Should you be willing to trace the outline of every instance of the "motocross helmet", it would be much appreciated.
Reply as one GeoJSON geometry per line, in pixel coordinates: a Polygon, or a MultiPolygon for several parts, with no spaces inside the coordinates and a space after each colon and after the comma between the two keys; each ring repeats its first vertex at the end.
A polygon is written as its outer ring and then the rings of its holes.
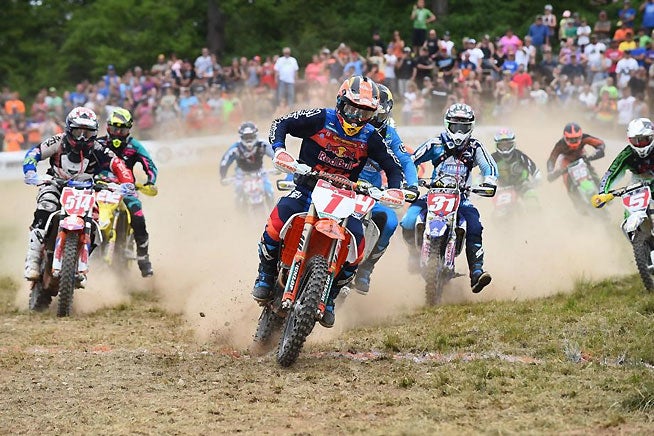
{"type": "Polygon", "coordinates": [[[70,148],[69,151],[76,155],[87,155],[92,148],[97,137],[99,123],[96,115],[94,111],[88,108],[82,107],[76,107],[67,115],[65,123],[65,136],[67,144],[70,148]]]}
{"type": "Polygon", "coordinates": [[[130,130],[133,125],[133,119],[131,114],[127,109],[116,107],[111,113],[107,120],[107,125],[108,143],[118,150],[122,150],[127,143],[127,139],[130,133],[130,130]]]}
{"type": "Polygon", "coordinates": [[[379,104],[376,112],[370,122],[375,128],[380,129],[388,124],[393,106],[393,97],[391,92],[387,86],[378,83],[379,95],[379,104]]]}
{"type": "Polygon", "coordinates": [[[240,144],[243,150],[243,151],[250,152],[253,150],[258,140],[258,129],[254,123],[250,121],[248,121],[241,124],[238,132],[240,136],[240,144]]]}
{"type": "Polygon", "coordinates": [[[370,78],[359,76],[354,76],[345,80],[338,91],[336,107],[337,117],[346,135],[353,136],[357,134],[373,117],[379,105],[379,90],[377,85],[370,78]]]}
{"type": "Polygon", "coordinates": [[[583,133],[581,127],[576,122],[572,122],[565,125],[563,134],[564,140],[570,149],[576,149],[580,147],[583,133]]]}
{"type": "Polygon", "coordinates": [[[515,136],[514,132],[508,129],[500,129],[494,137],[495,144],[496,150],[501,156],[505,158],[509,158],[513,153],[516,147],[515,136]]]}
{"type": "Polygon", "coordinates": [[[627,134],[630,146],[639,157],[644,158],[649,155],[654,147],[654,127],[651,120],[647,118],[638,118],[631,121],[628,125],[627,130],[627,134]]]}
{"type": "Polygon", "coordinates": [[[452,142],[447,142],[446,146],[451,147],[452,143],[457,147],[463,145],[470,138],[475,122],[475,115],[473,109],[466,104],[456,103],[450,106],[447,110],[444,117],[444,124],[447,131],[447,135],[451,138],[452,142]]]}

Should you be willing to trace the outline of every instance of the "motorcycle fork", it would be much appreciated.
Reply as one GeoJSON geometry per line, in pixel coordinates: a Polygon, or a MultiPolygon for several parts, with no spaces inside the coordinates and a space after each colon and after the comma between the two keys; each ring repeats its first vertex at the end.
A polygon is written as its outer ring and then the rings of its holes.
{"type": "MultiPolygon", "coordinates": [[[[325,283],[318,308],[320,314],[324,314],[325,309],[328,301],[332,285],[338,272],[340,272],[339,263],[339,257],[341,245],[341,239],[333,239],[330,248],[328,259],[327,279],[325,283]]],[[[349,217],[346,217],[340,225],[344,228],[346,228],[349,217]]]]}
{"type": "Polygon", "coordinates": [[[289,273],[282,299],[282,308],[289,309],[296,298],[299,287],[299,282],[298,278],[301,277],[301,273],[305,266],[304,262],[306,257],[307,250],[314,225],[317,220],[317,216],[315,207],[312,202],[305,218],[302,232],[296,253],[289,269],[289,273]]]}

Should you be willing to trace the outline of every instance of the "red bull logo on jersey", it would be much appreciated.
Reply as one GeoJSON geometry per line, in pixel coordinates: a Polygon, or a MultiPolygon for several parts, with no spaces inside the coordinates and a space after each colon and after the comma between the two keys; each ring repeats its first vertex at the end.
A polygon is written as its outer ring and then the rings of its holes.
{"type": "Polygon", "coordinates": [[[313,136],[314,141],[318,143],[322,148],[318,155],[319,160],[334,168],[344,170],[351,170],[359,165],[362,160],[367,156],[365,144],[355,141],[348,140],[340,137],[328,130],[324,130],[313,136]]]}

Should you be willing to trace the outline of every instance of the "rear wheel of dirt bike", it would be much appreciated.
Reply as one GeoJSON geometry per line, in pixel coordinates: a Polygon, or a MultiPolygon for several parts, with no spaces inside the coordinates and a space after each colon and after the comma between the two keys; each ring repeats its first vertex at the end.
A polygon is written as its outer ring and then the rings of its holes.
{"type": "Polygon", "coordinates": [[[426,302],[428,306],[431,306],[440,304],[442,299],[443,290],[447,280],[445,276],[446,273],[443,267],[443,245],[447,241],[443,238],[439,238],[430,242],[430,257],[426,269],[423,274],[425,281],[426,302]]]}
{"type": "Polygon", "coordinates": [[[129,260],[127,257],[128,244],[129,230],[129,225],[126,213],[128,212],[121,211],[116,219],[117,219],[116,228],[116,238],[114,248],[112,263],[112,267],[115,272],[123,272],[128,268],[129,260]]]}
{"type": "Polygon", "coordinates": [[[632,241],[633,250],[636,264],[642,281],[647,292],[652,292],[654,289],[654,279],[650,268],[652,265],[651,257],[650,252],[651,254],[653,240],[649,233],[647,233],[637,230],[632,241]]]}
{"type": "Polygon", "coordinates": [[[52,297],[48,291],[44,289],[41,280],[32,283],[29,301],[29,310],[37,312],[42,312],[48,309],[50,304],[52,300],[52,297]]]}
{"type": "Polygon", "coordinates": [[[271,350],[276,335],[281,329],[284,319],[277,315],[270,306],[265,306],[259,318],[257,329],[254,336],[254,342],[255,348],[258,353],[265,353],[271,350]]]}
{"type": "Polygon", "coordinates": [[[315,325],[317,313],[322,291],[326,282],[328,265],[326,259],[321,256],[313,256],[307,263],[301,282],[296,302],[286,318],[279,344],[277,356],[277,362],[282,366],[287,367],[293,364],[297,359],[305,341],[315,325]]]}
{"type": "Polygon", "coordinates": [[[63,249],[63,256],[61,274],[59,280],[59,291],[58,293],[59,299],[58,303],[57,316],[62,317],[69,316],[71,312],[74,292],[75,288],[78,263],[78,250],[79,234],[75,232],[69,232],[66,236],[63,249]]]}

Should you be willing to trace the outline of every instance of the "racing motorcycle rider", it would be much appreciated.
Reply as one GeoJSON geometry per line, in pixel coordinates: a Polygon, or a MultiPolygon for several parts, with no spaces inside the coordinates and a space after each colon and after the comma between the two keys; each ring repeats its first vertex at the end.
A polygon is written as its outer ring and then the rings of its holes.
{"type": "MultiPolygon", "coordinates": [[[[628,124],[627,131],[627,135],[629,143],[615,158],[602,178],[600,186],[600,194],[607,194],[612,188],[613,184],[623,176],[627,169],[632,173],[634,181],[654,181],[654,156],[651,151],[654,150],[654,125],[650,119],[646,118],[638,118],[633,120],[628,124]]],[[[602,207],[605,203],[599,201],[593,205],[596,207],[602,207]]]]}
{"type": "MultiPolygon", "coordinates": [[[[94,176],[105,170],[109,170],[115,174],[119,182],[123,184],[124,192],[134,192],[133,175],[121,159],[97,142],[98,120],[96,115],[90,108],[76,107],[71,110],[65,121],[65,131],[47,139],[27,152],[23,162],[24,182],[30,185],[37,185],[40,181],[37,172],[37,163],[48,158],[50,167],[46,174],[63,179],[79,178],[84,175],[94,176]]],[[[30,230],[30,235],[24,273],[25,278],[33,281],[39,279],[41,258],[44,242],[44,231],[50,214],[60,209],[61,188],[45,184],[40,187],[37,197],[37,204],[30,230]]],[[[82,275],[77,278],[80,286],[84,287],[86,278],[82,275]]]]}
{"type": "MultiPolygon", "coordinates": [[[[475,122],[474,110],[466,104],[456,103],[448,108],[443,119],[446,131],[435,137],[429,139],[417,148],[412,157],[416,165],[430,160],[434,168],[431,180],[444,173],[456,177],[462,185],[469,186],[471,182],[471,171],[475,166],[479,166],[483,180],[482,187],[496,188],[498,170],[495,161],[479,140],[471,136],[475,122]]],[[[491,282],[491,275],[483,269],[484,254],[482,246],[482,227],[479,212],[466,196],[462,196],[458,214],[467,221],[466,246],[466,255],[470,272],[471,286],[473,292],[478,293],[491,282]]],[[[415,246],[415,224],[418,216],[427,209],[426,196],[423,196],[408,209],[400,224],[411,254],[409,267],[413,270],[418,263],[418,251],[415,246]]]]}
{"type": "Polygon", "coordinates": [[[498,167],[498,172],[499,176],[498,181],[501,186],[514,186],[523,198],[536,200],[536,195],[533,189],[536,184],[541,180],[541,174],[534,161],[523,152],[516,147],[516,136],[514,132],[508,129],[501,129],[495,134],[494,139],[496,151],[491,155],[498,167]]]}
{"type": "MultiPolygon", "coordinates": [[[[377,111],[370,122],[377,130],[384,140],[387,146],[400,163],[408,188],[418,194],[418,177],[416,168],[409,153],[405,149],[402,141],[393,125],[393,120],[390,115],[393,107],[393,97],[391,92],[386,86],[378,84],[380,100],[377,111]]],[[[398,225],[398,220],[395,212],[389,207],[377,202],[372,210],[371,218],[379,228],[380,232],[379,239],[366,260],[359,265],[354,282],[355,287],[360,294],[367,294],[370,286],[370,276],[375,265],[384,253],[390,243],[390,239],[398,225]]],[[[380,165],[369,157],[359,179],[370,183],[377,188],[382,188],[382,177],[380,165]]]]}
{"type": "MultiPolygon", "coordinates": [[[[140,141],[129,134],[133,124],[133,119],[131,114],[127,109],[116,107],[111,113],[107,120],[107,136],[99,138],[99,142],[112,151],[124,161],[129,170],[133,172],[135,164],[139,163],[147,177],[145,184],[153,195],[157,194],[156,182],[158,170],[149,153],[140,141]]],[[[129,195],[122,198],[131,214],[131,223],[134,233],[134,238],[136,243],[137,261],[142,277],[148,277],[154,275],[149,257],[149,235],[147,231],[146,224],[141,202],[136,195],[129,195]]]]}
{"type": "MultiPolygon", "coordinates": [[[[253,122],[248,121],[241,124],[239,128],[240,141],[235,143],[230,146],[223,156],[220,163],[220,172],[221,182],[222,184],[232,163],[236,162],[236,193],[238,199],[242,194],[242,179],[243,173],[254,172],[256,173],[262,169],[264,156],[274,157],[274,154],[269,143],[258,138],[258,129],[253,122]]],[[[266,174],[263,174],[264,187],[266,195],[272,201],[274,198],[273,188],[266,174]]]]}
{"type": "Polygon", "coordinates": [[[599,179],[589,162],[595,160],[602,158],[605,154],[605,145],[604,141],[594,136],[582,132],[580,125],[575,122],[570,122],[564,127],[563,136],[556,143],[547,162],[547,180],[551,182],[556,179],[559,175],[563,174],[563,180],[569,195],[573,192],[573,185],[570,180],[566,170],[568,165],[578,159],[583,158],[588,162],[588,168],[591,175],[599,187],[599,179]],[[587,157],[584,148],[587,144],[595,149],[595,153],[587,157]],[[555,171],[558,162],[560,170],[555,171]]]}
{"type": "MultiPolygon", "coordinates": [[[[280,199],[271,213],[259,246],[260,265],[252,294],[256,301],[266,301],[273,297],[273,283],[276,277],[280,243],[280,232],[284,224],[293,214],[309,210],[313,186],[311,179],[303,175],[313,170],[317,170],[343,176],[356,183],[368,157],[374,159],[386,173],[389,187],[398,189],[402,181],[402,172],[400,167],[389,153],[382,138],[368,122],[373,116],[378,106],[379,92],[376,84],[368,78],[354,75],[343,82],[338,92],[335,109],[321,108],[295,111],[273,121],[270,132],[270,141],[275,152],[273,163],[280,171],[297,173],[294,179],[296,189],[280,199]],[[293,159],[285,149],[285,139],[288,134],[302,139],[298,160],[293,159]]],[[[325,313],[320,322],[324,327],[332,327],[335,319],[333,303],[341,288],[351,281],[356,271],[358,260],[352,264],[346,263],[334,281],[325,313]]],[[[361,259],[363,251],[363,230],[361,221],[350,217],[347,227],[354,235],[361,259]]]]}

